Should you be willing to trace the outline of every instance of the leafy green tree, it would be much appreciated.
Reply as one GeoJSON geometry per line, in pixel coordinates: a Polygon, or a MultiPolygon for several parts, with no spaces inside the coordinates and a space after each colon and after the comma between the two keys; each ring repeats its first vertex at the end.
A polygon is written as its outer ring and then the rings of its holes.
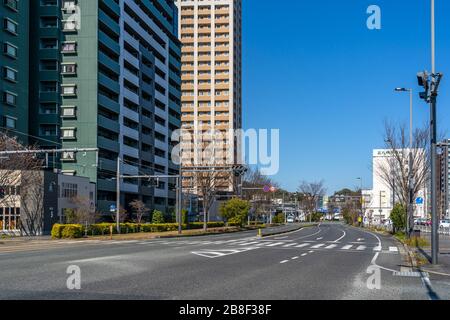
{"type": "Polygon", "coordinates": [[[162,224],[166,221],[164,219],[164,215],[161,211],[155,210],[154,210],[152,217],[152,223],[155,224],[162,224]]]}
{"type": "Polygon", "coordinates": [[[280,213],[276,215],[272,220],[273,223],[276,224],[283,224],[285,221],[285,217],[283,213],[280,213]]]}
{"type": "Polygon", "coordinates": [[[228,223],[237,224],[241,225],[241,226],[245,225],[250,208],[251,207],[249,202],[240,199],[234,198],[221,205],[220,210],[220,214],[228,223]]]}
{"type": "Polygon", "coordinates": [[[182,222],[183,224],[187,224],[189,223],[189,219],[188,217],[189,213],[188,210],[184,209],[182,211],[182,222]]]}
{"type": "Polygon", "coordinates": [[[314,213],[313,213],[311,217],[311,221],[314,222],[320,222],[323,216],[324,215],[318,212],[314,213]]]}
{"type": "Polygon", "coordinates": [[[406,208],[403,204],[397,203],[399,204],[396,204],[391,212],[391,214],[390,218],[392,221],[394,229],[394,233],[405,230],[406,226],[406,208]]]}

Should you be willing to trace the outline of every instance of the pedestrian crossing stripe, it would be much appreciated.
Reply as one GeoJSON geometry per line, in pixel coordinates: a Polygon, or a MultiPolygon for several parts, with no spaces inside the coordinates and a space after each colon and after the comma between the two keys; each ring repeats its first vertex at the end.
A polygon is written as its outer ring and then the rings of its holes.
{"type": "Polygon", "coordinates": [[[342,247],[342,250],[348,250],[352,248],[354,246],[352,245],[344,245],[346,246],[342,247]]]}

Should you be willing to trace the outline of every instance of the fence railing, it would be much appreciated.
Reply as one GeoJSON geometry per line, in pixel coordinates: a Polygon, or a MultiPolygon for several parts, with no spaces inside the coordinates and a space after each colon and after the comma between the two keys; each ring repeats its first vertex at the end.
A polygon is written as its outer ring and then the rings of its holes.
{"type": "MultiPolygon", "coordinates": [[[[415,225],[415,230],[419,230],[423,233],[431,233],[431,231],[432,227],[428,225],[415,225]]],[[[450,236],[450,228],[441,227],[438,232],[442,235],[450,236]]]]}

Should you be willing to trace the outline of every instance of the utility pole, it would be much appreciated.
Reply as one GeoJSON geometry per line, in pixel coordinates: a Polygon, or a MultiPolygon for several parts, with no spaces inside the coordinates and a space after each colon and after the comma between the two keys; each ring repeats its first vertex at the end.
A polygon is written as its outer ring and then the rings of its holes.
{"type": "Polygon", "coordinates": [[[408,167],[408,204],[407,209],[406,230],[406,234],[408,238],[410,238],[414,227],[414,193],[413,160],[412,150],[413,148],[413,90],[409,88],[396,88],[395,91],[398,92],[409,92],[410,108],[410,117],[409,140],[409,144],[408,167]]]}
{"type": "Polygon", "coordinates": [[[432,262],[434,265],[438,264],[439,244],[439,217],[437,207],[437,169],[436,165],[437,157],[437,99],[440,82],[444,74],[436,72],[435,57],[435,4],[434,0],[431,0],[431,58],[432,70],[431,75],[425,71],[417,74],[419,86],[423,87],[425,91],[420,93],[420,98],[430,104],[430,125],[431,145],[430,149],[431,157],[431,200],[432,222],[432,231],[431,235],[432,249],[432,262]]]}
{"type": "Polygon", "coordinates": [[[116,229],[118,234],[120,234],[120,189],[121,175],[120,171],[121,167],[121,160],[119,156],[117,159],[116,186],[116,229]]]}

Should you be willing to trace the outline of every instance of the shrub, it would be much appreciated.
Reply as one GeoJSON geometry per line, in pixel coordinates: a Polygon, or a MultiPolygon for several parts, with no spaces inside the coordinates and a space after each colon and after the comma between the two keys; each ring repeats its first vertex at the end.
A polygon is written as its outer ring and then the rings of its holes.
{"type": "Polygon", "coordinates": [[[405,230],[406,224],[406,209],[404,205],[400,204],[396,204],[391,213],[390,218],[392,221],[394,229],[394,234],[396,231],[400,231],[405,230]]]}
{"type": "Polygon", "coordinates": [[[156,209],[153,213],[152,218],[152,224],[162,224],[166,221],[164,221],[164,216],[162,212],[157,210],[156,209]]]}
{"type": "Polygon", "coordinates": [[[279,213],[279,214],[275,216],[272,220],[273,223],[276,224],[281,224],[285,222],[285,217],[283,213],[279,213]]]}
{"type": "Polygon", "coordinates": [[[220,215],[230,223],[234,224],[239,223],[242,227],[246,222],[247,218],[250,208],[250,202],[246,201],[236,198],[234,198],[221,205],[220,210],[220,215]]]}
{"type": "Polygon", "coordinates": [[[65,226],[66,225],[58,224],[54,224],[51,231],[51,237],[54,239],[61,239],[62,235],[62,232],[65,226]]]}
{"type": "Polygon", "coordinates": [[[71,225],[64,225],[64,229],[63,227],[61,234],[61,237],[67,239],[82,238],[84,229],[82,225],[79,225],[73,224],[71,225]]]}

